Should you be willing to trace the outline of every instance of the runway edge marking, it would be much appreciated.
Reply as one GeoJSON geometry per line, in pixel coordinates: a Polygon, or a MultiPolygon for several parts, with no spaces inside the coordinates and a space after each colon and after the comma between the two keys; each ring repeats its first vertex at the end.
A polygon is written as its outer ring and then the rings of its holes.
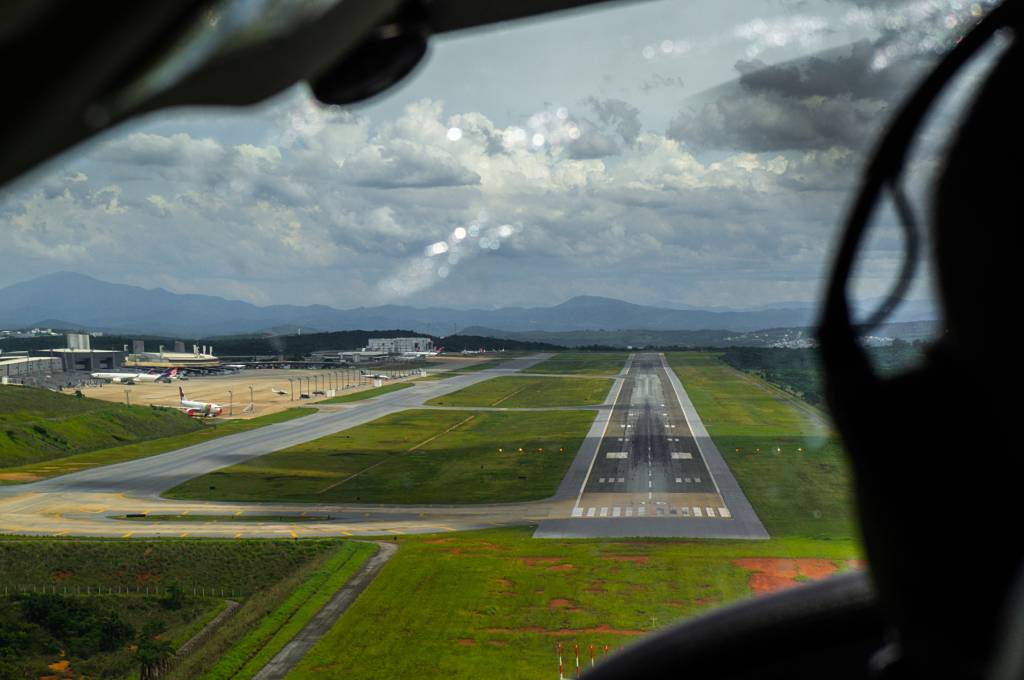
{"type": "MultiPolygon", "coordinates": [[[[598,441],[588,469],[583,481],[573,509],[574,513],[580,506],[580,502],[592,472],[595,463],[599,455],[600,451],[601,443],[606,436],[608,427],[614,414],[614,409],[626,380],[624,376],[616,379],[615,395],[611,402],[611,406],[608,413],[601,435],[598,441]]],[[[627,357],[625,370],[628,370],[634,359],[635,354],[631,354],[627,357]]]]}

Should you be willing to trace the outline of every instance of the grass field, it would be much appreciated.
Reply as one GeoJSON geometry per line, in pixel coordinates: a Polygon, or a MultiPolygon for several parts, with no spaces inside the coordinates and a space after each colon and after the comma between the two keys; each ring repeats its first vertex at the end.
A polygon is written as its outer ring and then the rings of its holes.
{"type": "MultiPolygon", "coordinates": [[[[310,616],[372,549],[369,545],[335,541],[227,541],[217,540],[139,541],[6,538],[0,541],[0,582],[12,591],[26,591],[0,598],[0,628],[27,636],[11,658],[10,649],[3,649],[0,670],[15,669],[16,677],[51,675],[46,666],[51,663],[67,663],[76,677],[130,677],[138,667],[124,643],[109,651],[96,650],[88,635],[75,632],[74,626],[83,621],[117,619],[139,632],[145,624],[158,623],[164,638],[176,647],[188,640],[224,606],[224,597],[244,604],[218,634],[226,647],[239,643],[245,634],[261,625],[266,634],[255,639],[253,654],[270,645],[278,647],[310,616]],[[48,604],[64,612],[54,635],[34,627],[32,611],[20,604],[43,590],[53,591],[48,604]],[[180,607],[167,606],[167,590],[174,583],[183,591],[180,607]]],[[[100,624],[88,626],[95,633],[100,624]]]]}
{"type": "Polygon", "coordinates": [[[198,430],[202,425],[175,409],[143,407],[134,407],[28,387],[0,386],[0,470],[64,457],[89,451],[198,430]]]}
{"type": "Polygon", "coordinates": [[[852,513],[849,476],[841,445],[825,423],[824,416],[812,407],[753,376],[738,371],[719,361],[713,353],[683,352],[667,354],[668,361],[680,378],[708,430],[771,536],[799,536],[829,538],[851,538],[856,535],[852,513]]]}
{"type": "Polygon", "coordinates": [[[481,382],[458,391],[435,398],[427,402],[431,405],[446,406],[519,407],[540,407],[594,405],[603,403],[613,383],[611,379],[520,376],[502,376],[481,382]]]}
{"type": "Polygon", "coordinates": [[[300,407],[246,420],[233,420],[199,423],[199,429],[182,434],[168,436],[142,442],[87,452],[47,461],[0,469],[0,485],[30,482],[78,471],[150,456],[201,443],[213,439],[237,433],[315,413],[315,409],[300,407]]]}
{"type": "Polygon", "coordinates": [[[413,382],[394,382],[385,384],[378,388],[373,388],[346,395],[342,395],[317,402],[320,404],[332,404],[356,402],[407,388],[413,386],[413,382]]]}
{"type": "Polygon", "coordinates": [[[556,644],[619,647],[652,630],[695,613],[752,594],[847,569],[859,552],[851,541],[791,540],[756,542],[646,540],[532,540],[530,527],[422,537],[399,537],[400,549],[344,616],[306,656],[289,678],[333,677],[384,678],[413,677],[424,679],[478,677],[557,678],[556,644]]]}
{"type": "Polygon", "coordinates": [[[163,494],[168,497],[190,499],[302,502],[447,503],[474,503],[539,499],[552,495],[596,416],[590,411],[521,412],[486,412],[406,410],[336,434],[267,455],[193,479],[163,494]]]}
{"type": "Polygon", "coordinates": [[[595,375],[617,375],[624,365],[629,353],[564,352],[557,354],[551,358],[523,371],[530,373],[574,374],[595,375]]]}

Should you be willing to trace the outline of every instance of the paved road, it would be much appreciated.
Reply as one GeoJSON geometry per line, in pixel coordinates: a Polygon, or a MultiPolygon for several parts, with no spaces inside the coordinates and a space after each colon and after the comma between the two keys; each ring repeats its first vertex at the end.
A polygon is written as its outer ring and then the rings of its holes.
{"type": "MultiPolygon", "coordinates": [[[[702,427],[694,429],[704,460],[675,462],[656,433],[656,408],[630,411],[622,395],[652,403],[659,388],[667,396],[666,385],[672,384],[678,394],[682,389],[672,372],[659,369],[657,382],[650,378],[637,379],[627,366],[615,381],[606,404],[598,407],[595,422],[554,496],[544,501],[466,506],[414,506],[278,504],[183,501],[160,498],[159,494],[189,479],[256,457],[377,419],[400,410],[423,407],[425,401],[494,377],[512,374],[547,359],[550,355],[536,355],[507,362],[500,367],[461,375],[441,381],[423,381],[409,388],[316,414],[143,459],[75,473],[30,484],[0,487],[0,532],[60,535],[124,536],[232,536],[236,537],[369,536],[397,533],[422,533],[541,523],[537,536],[576,535],[580,507],[627,507],[606,504],[579,506],[580,491],[586,482],[586,503],[603,493],[601,478],[628,478],[621,489],[639,503],[646,470],[641,464],[625,466],[603,459],[597,475],[591,474],[599,447],[605,454],[612,444],[602,436],[612,418],[631,418],[639,434],[632,448],[649,446],[657,455],[658,495],[674,493],[667,479],[689,477],[694,491],[708,487],[703,470],[716,479],[722,490],[714,505],[701,501],[700,507],[728,508],[734,514],[729,522],[717,516],[697,524],[676,522],[659,534],[651,514],[646,524],[625,523],[598,516],[589,519],[586,535],[635,535],[643,527],[646,535],[719,535],[758,538],[765,532],[702,427]],[[110,519],[128,514],[226,516],[277,516],[289,518],[279,521],[130,521],[110,519]],[[704,466],[691,474],[685,472],[697,464],[704,466]]],[[[677,421],[700,423],[687,398],[672,410],[677,421]],[[678,408],[691,411],[678,415],[678,408]]],[[[643,360],[643,375],[650,374],[653,359],[643,360]]]]}
{"type": "Polygon", "coordinates": [[[362,566],[335,594],[332,598],[267,664],[254,676],[254,680],[278,680],[285,677],[332,626],[369,584],[388,560],[397,552],[398,545],[383,542],[378,544],[378,550],[362,566]]]}

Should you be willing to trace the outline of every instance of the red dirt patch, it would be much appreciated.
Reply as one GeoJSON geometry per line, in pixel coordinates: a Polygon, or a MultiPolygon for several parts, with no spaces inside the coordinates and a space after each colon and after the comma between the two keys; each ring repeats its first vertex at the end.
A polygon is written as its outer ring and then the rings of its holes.
{"type": "Polygon", "coordinates": [[[477,642],[473,639],[459,639],[457,643],[461,646],[474,646],[477,642]]]}
{"type": "Polygon", "coordinates": [[[60,583],[66,580],[74,575],[74,573],[70,571],[64,570],[54,570],[51,574],[52,580],[56,583],[60,583]]]}
{"type": "Polygon", "coordinates": [[[508,588],[512,587],[515,583],[510,579],[504,578],[500,578],[496,580],[497,584],[503,587],[508,588]]]}
{"type": "Polygon", "coordinates": [[[752,571],[748,581],[752,591],[756,594],[778,591],[799,584],[798,577],[815,580],[819,580],[835,573],[838,569],[832,560],[812,558],[746,558],[733,561],[738,566],[752,571]]]}
{"type": "Polygon", "coordinates": [[[560,562],[562,558],[556,557],[526,557],[522,558],[525,565],[531,567],[549,564],[554,564],[560,562]]]}
{"type": "Polygon", "coordinates": [[[497,647],[508,647],[508,640],[492,640],[488,643],[497,647]]]}
{"type": "Polygon", "coordinates": [[[135,577],[136,582],[143,585],[150,582],[160,582],[161,576],[158,572],[148,571],[138,573],[135,577]]]}
{"type": "Polygon", "coordinates": [[[565,628],[554,630],[548,630],[535,626],[530,626],[511,629],[507,628],[489,628],[485,632],[496,634],[535,633],[539,633],[550,636],[567,636],[596,633],[627,636],[638,636],[650,632],[641,630],[619,629],[613,628],[606,623],[599,626],[588,628],[565,628]]]}
{"type": "Polygon", "coordinates": [[[604,585],[605,581],[601,580],[594,580],[584,589],[588,592],[595,593],[601,593],[606,592],[604,585]]]}
{"type": "Polygon", "coordinates": [[[602,559],[618,562],[627,562],[637,564],[645,564],[649,562],[650,558],[649,556],[635,555],[609,555],[607,556],[602,556],[602,559]]]}
{"type": "Polygon", "coordinates": [[[561,572],[566,571],[571,571],[576,569],[575,565],[571,564],[561,564],[559,565],[551,566],[547,568],[547,571],[557,571],[561,572]]]}
{"type": "Polygon", "coordinates": [[[563,608],[570,608],[575,607],[575,603],[568,599],[560,598],[556,598],[549,601],[548,607],[552,609],[563,608]]]}
{"type": "Polygon", "coordinates": [[[425,543],[434,545],[441,544],[445,544],[453,542],[456,539],[450,538],[442,538],[426,541],[425,543]]]}

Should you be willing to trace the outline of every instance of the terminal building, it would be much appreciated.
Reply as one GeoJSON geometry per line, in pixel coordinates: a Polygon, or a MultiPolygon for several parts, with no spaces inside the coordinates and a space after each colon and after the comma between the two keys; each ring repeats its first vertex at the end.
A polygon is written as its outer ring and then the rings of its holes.
{"type": "Polygon", "coordinates": [[[395,338],[369,338],[366,350],[372,352],[385,352],[391,354],[399,354],[407,352],[429,352],[434,351],[433,341],[429,338],[421,337],[397,337],[395,338]]]}
{"type": "Polygon", "coordinates": [[[133,368],[166,370],[171,368],[186,369],[215,369],[221,367],[222,363],[220,359],[213,354],[213,347],[193,345],[192,352],[186,352],[182,342],[175,342],[174,351],[168,351],[161,344],[157,352],[146,352],[143,341],[137,340],[133,342],[132,352],[124,359],[124,366],[133,368]]]}
{"type": "Polygon", "coordinates": [[[118,350],[98,349],[91,348],[90,334],[82,333],[71,333],[66,335],[66,347],[62,348],[35,350],[28,352],[32,357],[56,359],[60,360],[61,370],[69,372],[80,371],[90,372],[116,370],[122,367],[127,352],[118,350]]]}

